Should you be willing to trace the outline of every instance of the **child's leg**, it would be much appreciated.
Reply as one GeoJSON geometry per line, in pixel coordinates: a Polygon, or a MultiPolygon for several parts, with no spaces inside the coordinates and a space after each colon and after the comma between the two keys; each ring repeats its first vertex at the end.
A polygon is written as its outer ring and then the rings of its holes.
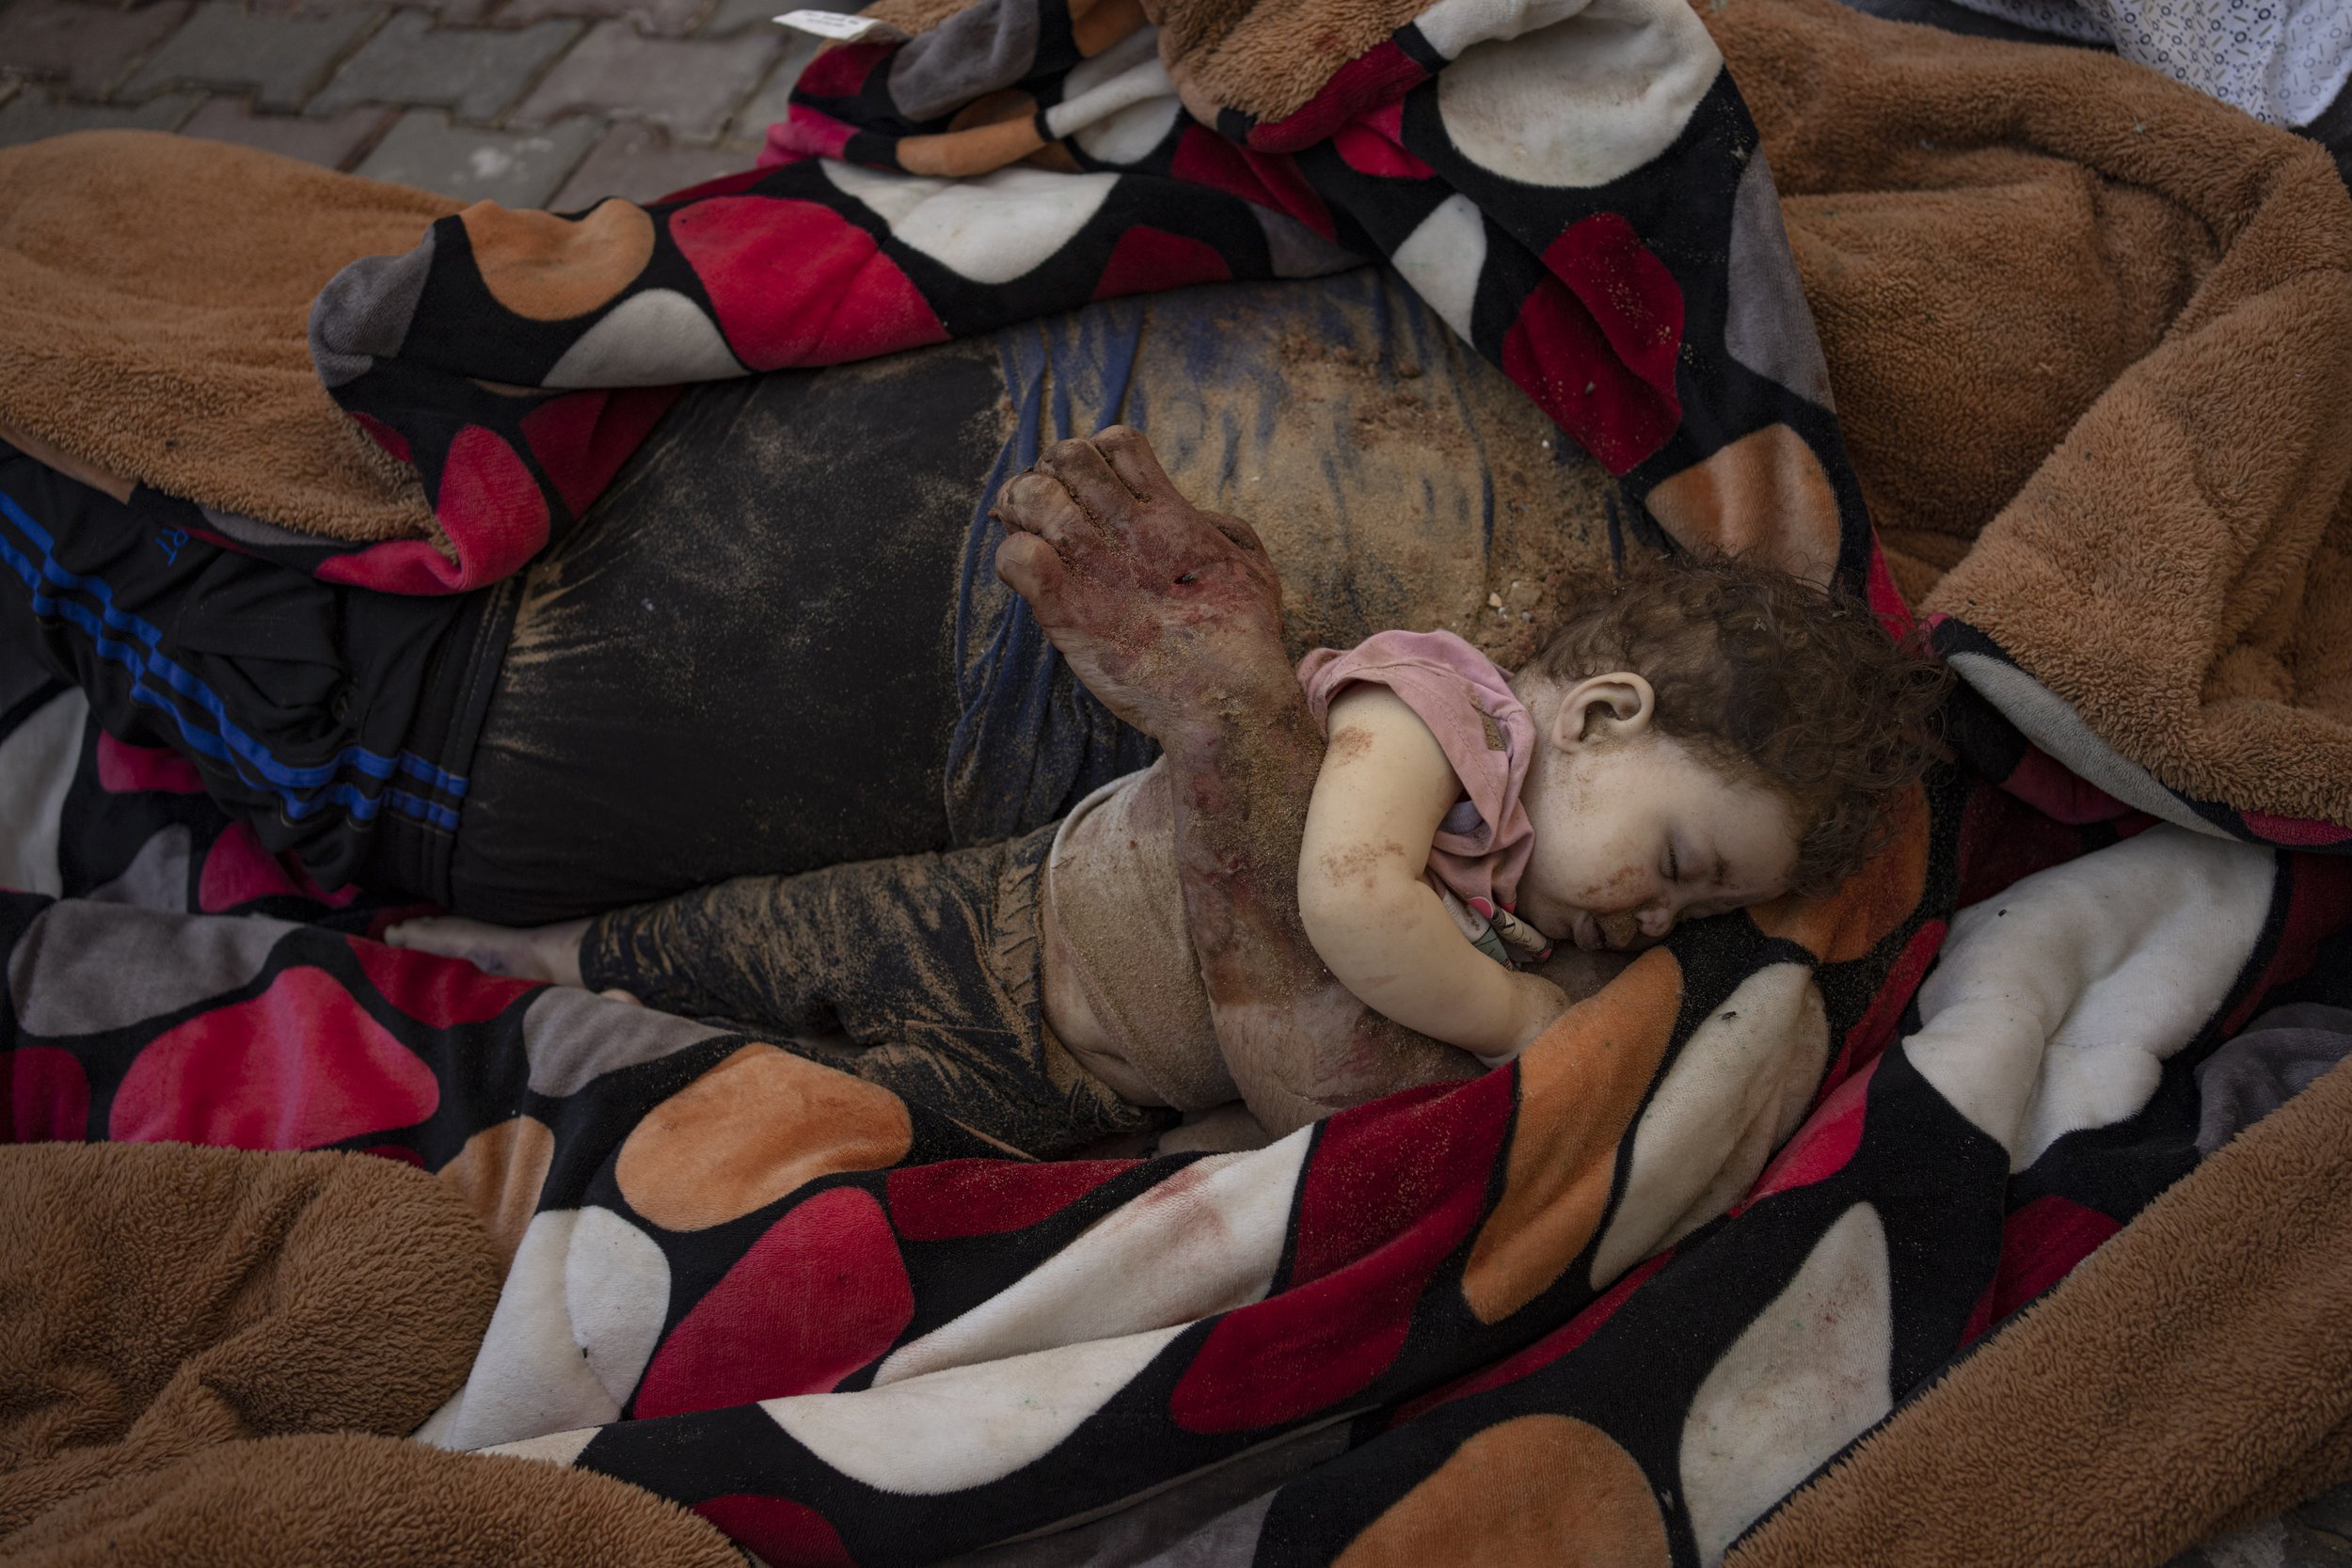
{"type": "Polygon", "coordinates": [[[837,1026],[865,1051],[826,1060],[1024,1152],[1052,1158],[1110,1134],[1160,1125],[1163,1113],[1131,1104],[1076,1064],[1042,1026],[1038,890],[1054,827],[1006,843],[932,855],[848,864],[791,877],[741,879],[667,900],[607,914],[591,923],[578,948],[581,981],[592,989],[619,988],[657,1009],[758,1021],[784,1035],[821,1033],[837,1026]]]}

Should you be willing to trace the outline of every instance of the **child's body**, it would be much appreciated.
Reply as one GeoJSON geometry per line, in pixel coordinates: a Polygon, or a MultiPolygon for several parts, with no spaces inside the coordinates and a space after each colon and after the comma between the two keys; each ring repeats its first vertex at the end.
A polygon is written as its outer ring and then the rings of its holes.
{"type": "MultiPolygon", "coordinates": [[[[1380,633],[1352,651],[1311,653],[1299,674],[1328,745],[1304,825],[1299,914],[1319,958],[1359,1001],[1403,1024],[1497,1064],[1517,1053],[1571,1004],[1566,990],[1527,967],[1557,940],[1585,951],[1631,948],[1663,936],[1677,919],[1737,908],[1853,869],[1890,788],[1915,776],[1917,713],[1897,711],[1903,692],[1933,684],[1868,626],[1795,580],[1732,563],[1682,564],[1577,617],[1532,666],[1511,678],[1451,633],[1380,633]],[[1868,752],[1878,766],[1860,795],[1772,771],[1773,746],[1740,737],[1824,701],[1841,713],[1836,738],[1868,752]],[[1819,689],[1823,660],[1864,676],[1836,690],[1768,689],[1753,669],[1793,637],[1804,685],[1819,689]],[[1744,627],[1774,643],[1729,660],[1713,657],[1744,627]]],[[[839,1028],[859,1050],[837,1063],[1025,1152],[1046,1157],[1235,1101],[1241,1093],[1218,1046],[1186,919],[1166,772],[1157,765],[1097,789],[1058,824],[1006,844],[777,878],[747,878],[587,921],[520,933],[458,920],[409,922],[389,938],[514,973],[622,992],[665,1010],[745,1021],[790,1036],[839,1028]]]]}

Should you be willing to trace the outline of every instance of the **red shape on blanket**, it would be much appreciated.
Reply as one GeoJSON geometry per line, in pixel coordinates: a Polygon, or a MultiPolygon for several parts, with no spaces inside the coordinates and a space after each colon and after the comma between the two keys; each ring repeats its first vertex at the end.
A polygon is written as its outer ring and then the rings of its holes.
{"type": "Polygon", "coordinates": [[[346,941],[364,973],[379,993],[410,1017],[436,1030],[486,1022],[502,1014],[516,999],[543,989],[541,983],[489,975],[467,962],[412,949],[399,949],[353,936],[346,941]]]}
{"type": "Polygon", "coordinates": [[[851,43],[819,51],[801,71],[794,87],[796,95],[818,98],[856,97],[876,67],[894,54],[896,45],[882,43],[851,43]]]}
{"type": "Polygon", "coordinates": [[[1740,1206],[1744,1208],[1774,1194],[1819,1182],[1843,1169],[1860,1146],[1866,1116],[1868,1088],[1881,1057],[1874,1056],[1863,1069],[1839,1085],[1766,1169],[1740,1206]]]}
{"type": "Polygon", "coordinates": [[[1405,179],[1427,179],[1435,174],[1431,166],[1403,148],[1402,103],[1400,100],[1364,116],[1356,122],[1340,128],[1331,138],[1332,146],[1344,162],[1359,172],[1375,177],[1405,179]]]}
{"type": "Polygon", "coordinates": [[[797,199],[744,195],[710,198],[673,212],[668,232],[706,289],[730,348],[754,371],[840,362],[946,341],[948,334],[919,291],[868,233],[828,207],[797,199]],[[777,278],[793,277],[792,288],[778,287],[777,278]]]}
{"type": "Polygon", "coordinates": [[[226,829],[206,851],[198,889],[199,905],[205,912],[219,912],[265,896],[295,896],[309,899],[340,909],[356,900],[360,890],[349,886],[329,895],[306,874],[289,869],[278,858],[268,853],[248,823],[237,822],[226,829]]]}
{"type": "Polygon", "coordinates": [[[1327,240],[1335,238],[1336,227],[1326,204],[1285,156],[1259,153],[1241,148],[1200,125],[1187,127],[1171,160],[1170,174],[1174,179],[1229,192],[1253,203],[1293,216],[1327,240]]]}
{"type": "Polygon", "coordinates": [[[469,591],[515,574],[546,543],[551,519],[547,499],[528,467],[502,436],[485,427],[469,424],[451,440],[432,499],[436,515],[457,555],[453,562],[430,542],[414,539],[391,540],[324,561],[313,574],[320,579],[397,594],[434,594],[469,591]]]}
{"type": "Polygon", "coordinates": [[[1102,300],[1127,294],[1155,292],[1196,283],[1231,280],[1232,271],[1220,251],[1205,242],[1139,224],[1123,231],[1102,273],[1092,298],[1102,300]]]}
{"type": "Polygon", "coordinates": [[[575,392],[549,399],[522,419],[519,427],[533,456],[574,515],[584,514],[679,393],[677,388],[626,388],[575,392]]]}
{"type": "Polygon", "coordinates": [[[2004,1221],[1997,1273],[1963,1331],[1963,1344],[1969,1342],[2050,1289],[2122,1227],[2108,1215],[2057,1195],[2045,1195],[2026,1204],[2004,1221]]]}
{"type": "Polygon", "coordinates": [[[434,501],[437,517],[468,561],[492,559],[503,562],[491,578],[502,578],[519,569],[546,540],[550,519],[545,495],[526,464],[502,436],[482,425],[468,425],[453,437],[445,456],[434,501]]]}
{"type": "Polygon", "coordinates": [[[177,1141],[255,1149],[301,1149],[415,1125],[429,1117],[439,1103],[439,1087],[431,1068],[364,1010],[327,973],[308,966],[286,970],[258,997],[197,1015],[151,1042],[131,1065],[113,1101],[107,1135],[117,1141],[177,1141]]]}
{"type": "Polygon", "coordinates": [[[791,1564],[795,1568],[858,1568],[832,1525],[815,1509],[787,1498],[738,1493],[706,1499],[692,1509],[735,1541],[771,1564],[791,1564]]]}
{"type": "Polygon", "coordinates": [[[1680,288],[1624,217],[1603,212],[1574,224],[1546,249],[1543,260],[1550,274],[1529,294],[1504,338],[1501,359],[1506,374],[1613,474],[1624,474],[1664,444],[1682,420],[1674,376],[1684,322],[1680,288]]]}
{"type": "Polygon", "coordinates": [[[192,761],[167,748],[130,745],[101,730],[96,745],[97,776],[102,789],[113,794],[152,791],[179,794],[203,794],[203,779],[192,761]]]}
{"type": "Polygon", "coordinates": [[[914,1315],[914,1293],[893,1233],[880,1203],[862,1187],[834,1187],[793,1207],[771,1226],[665,1338],[634,1394],[633,1415],[640,1419],[735,1405],[780,1396],[830,1391],[848,1374],[886,1352],[914,1315]]]}
{"type": "Polygon", "coordinates": [[[63,1048],[36,1046],[0,1053],[0,1083],[7,1085],[9,1106],[8,1124],[15,1143],[54,1141],[77,1142],[87,1140],[90,1095],[87,1075],[76,1056],[63,1048]]]}
{"type": "Polygon", "coordinates": [[[1170,1395],[1170,1412],[1178,1425],[1197,1433],[1263,1428],[1307,1416],[1364,1390],[1391,1364],[1407,1338],[1414,1308],[1442,1261],[1467,1238],[1486,1209],[1489,1173],[1502,1149],[1513,1106],[1513,1073],[1499,1070],[1469,1083],[1412,1090],[1327,1119],[1300,1180],[1291,1270],[1284,1289],[1267,1300],[1227,1313],[1215,1326],[1170,1395]]]}
{"type": "Polygon", "coordinates": [[[1036,1164],[968,1158],[891,1170],[885,1182],[890,1216],[899,1235],[910,1242],[936,1242],[1010,1232],[1045,1220],[1138,1163],[1134,1161],[1074,1161],[1036,1164]]]}
{"type": "Polygon", "coordinates": [[[1268,152],[1298,151],[1331,137],[1344,121],[1357,118],[1368,105],[1400,106],[1404,94],[1429,78],[1430,72],[1392,40],[1385,40],[1338,68],[1308,103],[1280,120],[1251,127],[1247,138],[1250,148],[1268,152]]]}
{"type": "Polygon", "coordinates": [[[2249,830],[2265,842],[2297,847],[2313,848],[2334,846],[2352,838],[2352,828],[2319,820],[2288,817],[2256,811],[2241,812],[2241,819],[2249,830]]]}

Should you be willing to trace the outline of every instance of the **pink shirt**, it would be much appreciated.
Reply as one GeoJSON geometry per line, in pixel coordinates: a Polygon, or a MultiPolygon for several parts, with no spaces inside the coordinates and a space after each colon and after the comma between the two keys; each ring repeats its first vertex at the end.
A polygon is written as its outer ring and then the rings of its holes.
{"type": "Polygon", "coordinates": [[[1297,669],[1312,717],[1327,731],[1330,705],[1344,688],[1363,681],[1387,686],[1409,706],[1434,735],[1460,784],[1463,797],[1447,815],[1433,840],[1428,867],[1437,879],[1473,910],[1483,900],[1506,911],[1515,910],[1519,881],[1532,853],[1534,830],[1521,799],[1536,737],[1532,717],[1509,688],[1503,670],[1453,632],[1391,631],[1376,633],[1350,650],[1317,649],[1308,654],[1297,669]]]}

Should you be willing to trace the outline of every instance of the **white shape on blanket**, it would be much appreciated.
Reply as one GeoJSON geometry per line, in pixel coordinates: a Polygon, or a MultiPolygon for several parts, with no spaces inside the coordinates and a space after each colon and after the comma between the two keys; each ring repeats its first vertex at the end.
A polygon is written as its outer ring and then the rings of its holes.
{"type": "Polygon", "coordinates": [[[899,242],[964,277],[982,284],[1001,284],[1025,275],[1057,255],[1093,217],[1122,176],[1111,173],[1071,175],[1023,166],[1009,166],[975,180],[945,180],[870,170],[828,159],[819,166],[834,186],[882,217],[899,242]]]}
{"type": "Polygon", "coordinates": [[[702,308],[674,290],[655,289],[632,296],[580,336],[543,378],[542,386],[554,388],[669,385],[679,382],[735,378],[747,373],[702,308]]]}
{"type": "Polygon", "coordinates": [[[80,742],[89,707],[87,698],[77,688],[56,695],[0,741],[0,823],[14,825],[15,831],[0,834],[0,885],[57,897],[64,888],[56,853],[63,803],[80,763],[80,742]]]}
{"type": "Polygon", "coordinates": [[[876,1371],[876,1387],[949,1368],[1185,1323],[1263,1298],[1281,1257],[1292,1199],[1313,1130],[1305,1127],[1263,1149],[1197,1161],[1122,1207],[1007,1289],[939,1328],[894,1352],[876,1371]]]}
{"type": "Polygon", "coordinates": [[[1487,246],[1485,220],[1476,205],[1458,192],[1436,207],[1394,251],[1391,261],[1399,274],[1422,298],[1466,342],[1471,341],[1472,312],[1478,282],[1486,264],[1487,246]]]}
{"type": "Polygon", "coordinates": [[[2212,1018],[2250,956],[2268,911],[2277,869],[2272,852],[2253,846],[2207,838],[2168,825],[2034,876],[1956,915],[1940,961],[1918,993],[1923,1027],[1907,1040],[1907,1053],[1931,1085],[2010,1154],[2011,1171],[2024,1170],[2064,1132],[2124,1120],[2144,1106],[2157,1085],[2162,1064],[2212,1018]]]}
{"type": "Polygon", "coordinates": [[[443,1448],[468,1449],[613,1421],[633,1390],[660,1338],[672,1285],[667,1261],[654,1240],[608,1209],[589,1208],[542,1212],[533,1218],[521,1242],[464,1390],[415,1435],[443,1448]]]}
{"type": "MultiPolygon", "coordinates": [[[[1597,0],[1579,13],[1514,40],[1508,35],[1471,44],[1436,81],[1443,125],[1456,150],[1494,173],[1530,185],[1588,189],[1622,177],[1654,160],[1677,140],[1721,70],[1721,54],[1685,0],[1597,0]]],[[[1426,35],[1432,18],[1424,15],[1420,24],[1426,35]]]]}
{"type": "Polygon", "coordinates": [[[1110,164],[1136,163],[1155,150],[1175,125],[1181,107],[1173,85],[1157,55],[1159,28],[1152,26],[1138,30],[1101,55],[1080,62],[1064,74],[1061,101],[1045,112],[1046,129],[1056,137],[1073,137],[1087,155],[1110,164]]]}
{"type": "Polygon", "coordinates": [[[1825,1010],[1809,965],[1781,962],[1751,974],[1691,1037],[1643,1110],[1631,1135],[1633,1147],[1625,1191],[1594,1254],[1592,1288],[1603,1289],[1628,1267],[1723,1212],[1752,1186],[1773,1152],[1798,1128],[1826,1064],[1829,1041],[1825,1010]]]}
{"type": "Polygon", "coordinates": [[[761,1408],[787,1433],[827,1465],[877,1490],[917,1496],[935,1496],[986,1484],[1044,1456],[1058,1446],[1137,1376],[1185,1326],[1178,1326],[947,1370],[866,1391],[797,1396],[762,1402],[761,1408]]]}
{"type": "Polygon", "coordinates": [[[1891,1284],[1883,1224],[1872,1204],[1857,1202],[1827,1229],[1787,1287],[1745,1329],[1702,1382],[1683,1423],[1679,1460],[1683,1494],[1701,1561],[1718,1563],[1731,1541],[1768,1507],[1891,1408],[1891,1284]]]}

